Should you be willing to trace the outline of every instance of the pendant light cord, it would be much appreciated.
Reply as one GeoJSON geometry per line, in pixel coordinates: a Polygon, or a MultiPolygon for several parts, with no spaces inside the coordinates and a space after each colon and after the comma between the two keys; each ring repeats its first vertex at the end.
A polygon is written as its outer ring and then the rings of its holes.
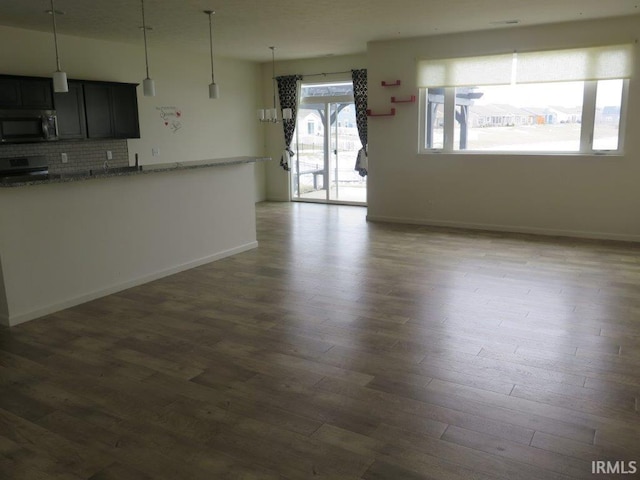
{"type": "Polygon", "coordinates": [[[268,47],[272,50],[272,73],[273,95],[273,107],[275,110],[276,106],[276,88],[275,67],[275,46],[270,46],[272,47],[268,47]]]}
{"type": "Polygon", "coordinates": [[[56,59],[56,67],[58,72],[61,71],[59,55],[58,46],[57,34],[56,17],[56,12],[54,6],[54,0],[50,0],[52,19],[53,26],[54,40],[56,59]]]}
{"type": "Polygon", "coordinates": [[[212,26],[212,15],[216,13],[210,10],[209,15],[209,19],[210,41],[210,49],[211,67],[212,83],[215,84],[214,67],[213,45],[212,26]]]}
{"type": "Polygon", "coordinates": [[[146,74],[146,78],[149,78],[149,64],[148,59],[147,36],[147,30],[146,26],[145,15],[144,0],[141,0],[142,10],[143,32],[144,42],[145,54],[146,74]]]}

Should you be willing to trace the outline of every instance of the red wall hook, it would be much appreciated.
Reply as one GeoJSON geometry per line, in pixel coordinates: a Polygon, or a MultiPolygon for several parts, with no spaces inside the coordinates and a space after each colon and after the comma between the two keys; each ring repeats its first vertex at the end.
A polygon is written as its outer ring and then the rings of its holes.
{"type": "Polygon", "coordinates": [[[412,95],[405,99],[398,99],[397,97],[393,96],[391,98],[391,102],[394,103],[414,103],[416,100],[416,96],[414,95],[412,95]]]}
{"type": "Polygon", "coordinates": [[[391,108],[390,113],[373,113],[372,110],[368,109],[367,110],[367,116],[373,117],[390,116],[395,116],[396,110],[395,108],[391,108]]]}

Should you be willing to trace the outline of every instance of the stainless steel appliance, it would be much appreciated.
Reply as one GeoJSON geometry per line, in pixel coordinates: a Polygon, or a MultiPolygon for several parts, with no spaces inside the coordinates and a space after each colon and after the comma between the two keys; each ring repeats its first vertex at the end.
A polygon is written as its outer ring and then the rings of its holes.
{"type": "Polygon", "coordinates": [[[55,110],[0,110],[0,143],[7,143],[39,142],[54,141],[58,140],[58,131],[57,118],[55,110]]]}
{"type": "Polygon", "coordinates": [[[36,156],[26,157],[22,157],[0,158],[0,182],[5,184],[35,181],[40,180],[45,180],[49,178],[48,171],[48,165],[46,156],[36,156]]]}

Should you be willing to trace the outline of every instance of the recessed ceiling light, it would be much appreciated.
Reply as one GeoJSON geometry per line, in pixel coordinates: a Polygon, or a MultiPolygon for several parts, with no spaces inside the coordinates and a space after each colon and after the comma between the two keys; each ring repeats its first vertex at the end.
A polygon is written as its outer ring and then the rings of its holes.
{"type": "MultiPolygon", "coordinates": [[[[55,10],[56,15],[65,15],[65,12],[60,10],[55,9],[57,10],[55,10]]],[[[50,15],[54,12],[50,9],[46,10],[45,9],[45,13],[50,14],[50,15]]]]}

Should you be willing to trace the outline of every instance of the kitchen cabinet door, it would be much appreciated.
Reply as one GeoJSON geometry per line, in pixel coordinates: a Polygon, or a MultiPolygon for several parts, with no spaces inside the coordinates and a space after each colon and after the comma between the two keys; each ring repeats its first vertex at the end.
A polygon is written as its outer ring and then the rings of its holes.
{"type": "Polygon", "coordinates": [[[53,108],[52,89],[52,83],[51,79],[45,78],[36,78],[32,79],[20,79],[21,101],[21,107],[27,109],[38,109],[49,110],[53,108]]]}
{"type": "Polygon", "coordinates": [[[114,132],[111,109],[111,90],[109,84],[91,83],[84,83],[85,110],[87,127],[87,136],[90,138],[114,138],[114,132]]]}
{"type": "Polygon", "coordinates": [[[111,85],[112,111],[114,132],[115,138],[140,138],[137,99],[136,85],[126,84],[111,85]]]}
{"type": "Polygon", "coordinates": [[[69,93],[54,93],[54,105],[57,112],[59,139],[83,139],[87,137],[83,84],[80,82],[69,81],[69,93]]]}
{"type": "Polygon", "coordinates": [[[22,77],[16,76],[4,76],[0,78],[0,108],[11,109],[22,109],[49,110],[53,108],[52,91],[52,81],[48,78],[22,77]]]}
{"type": "Polygon", "coordinates": [[[20,83],[17,78],[0,78],[0,108],[19,108],[21,105],[21,96],[20,83]]]}
{"type": "Polygon", "coordinates": [[[87,137],[92,138],[140,138],[136,86],[133,84],[85,82],[84,86],[85,106],[87,125],[87,137]]]}

